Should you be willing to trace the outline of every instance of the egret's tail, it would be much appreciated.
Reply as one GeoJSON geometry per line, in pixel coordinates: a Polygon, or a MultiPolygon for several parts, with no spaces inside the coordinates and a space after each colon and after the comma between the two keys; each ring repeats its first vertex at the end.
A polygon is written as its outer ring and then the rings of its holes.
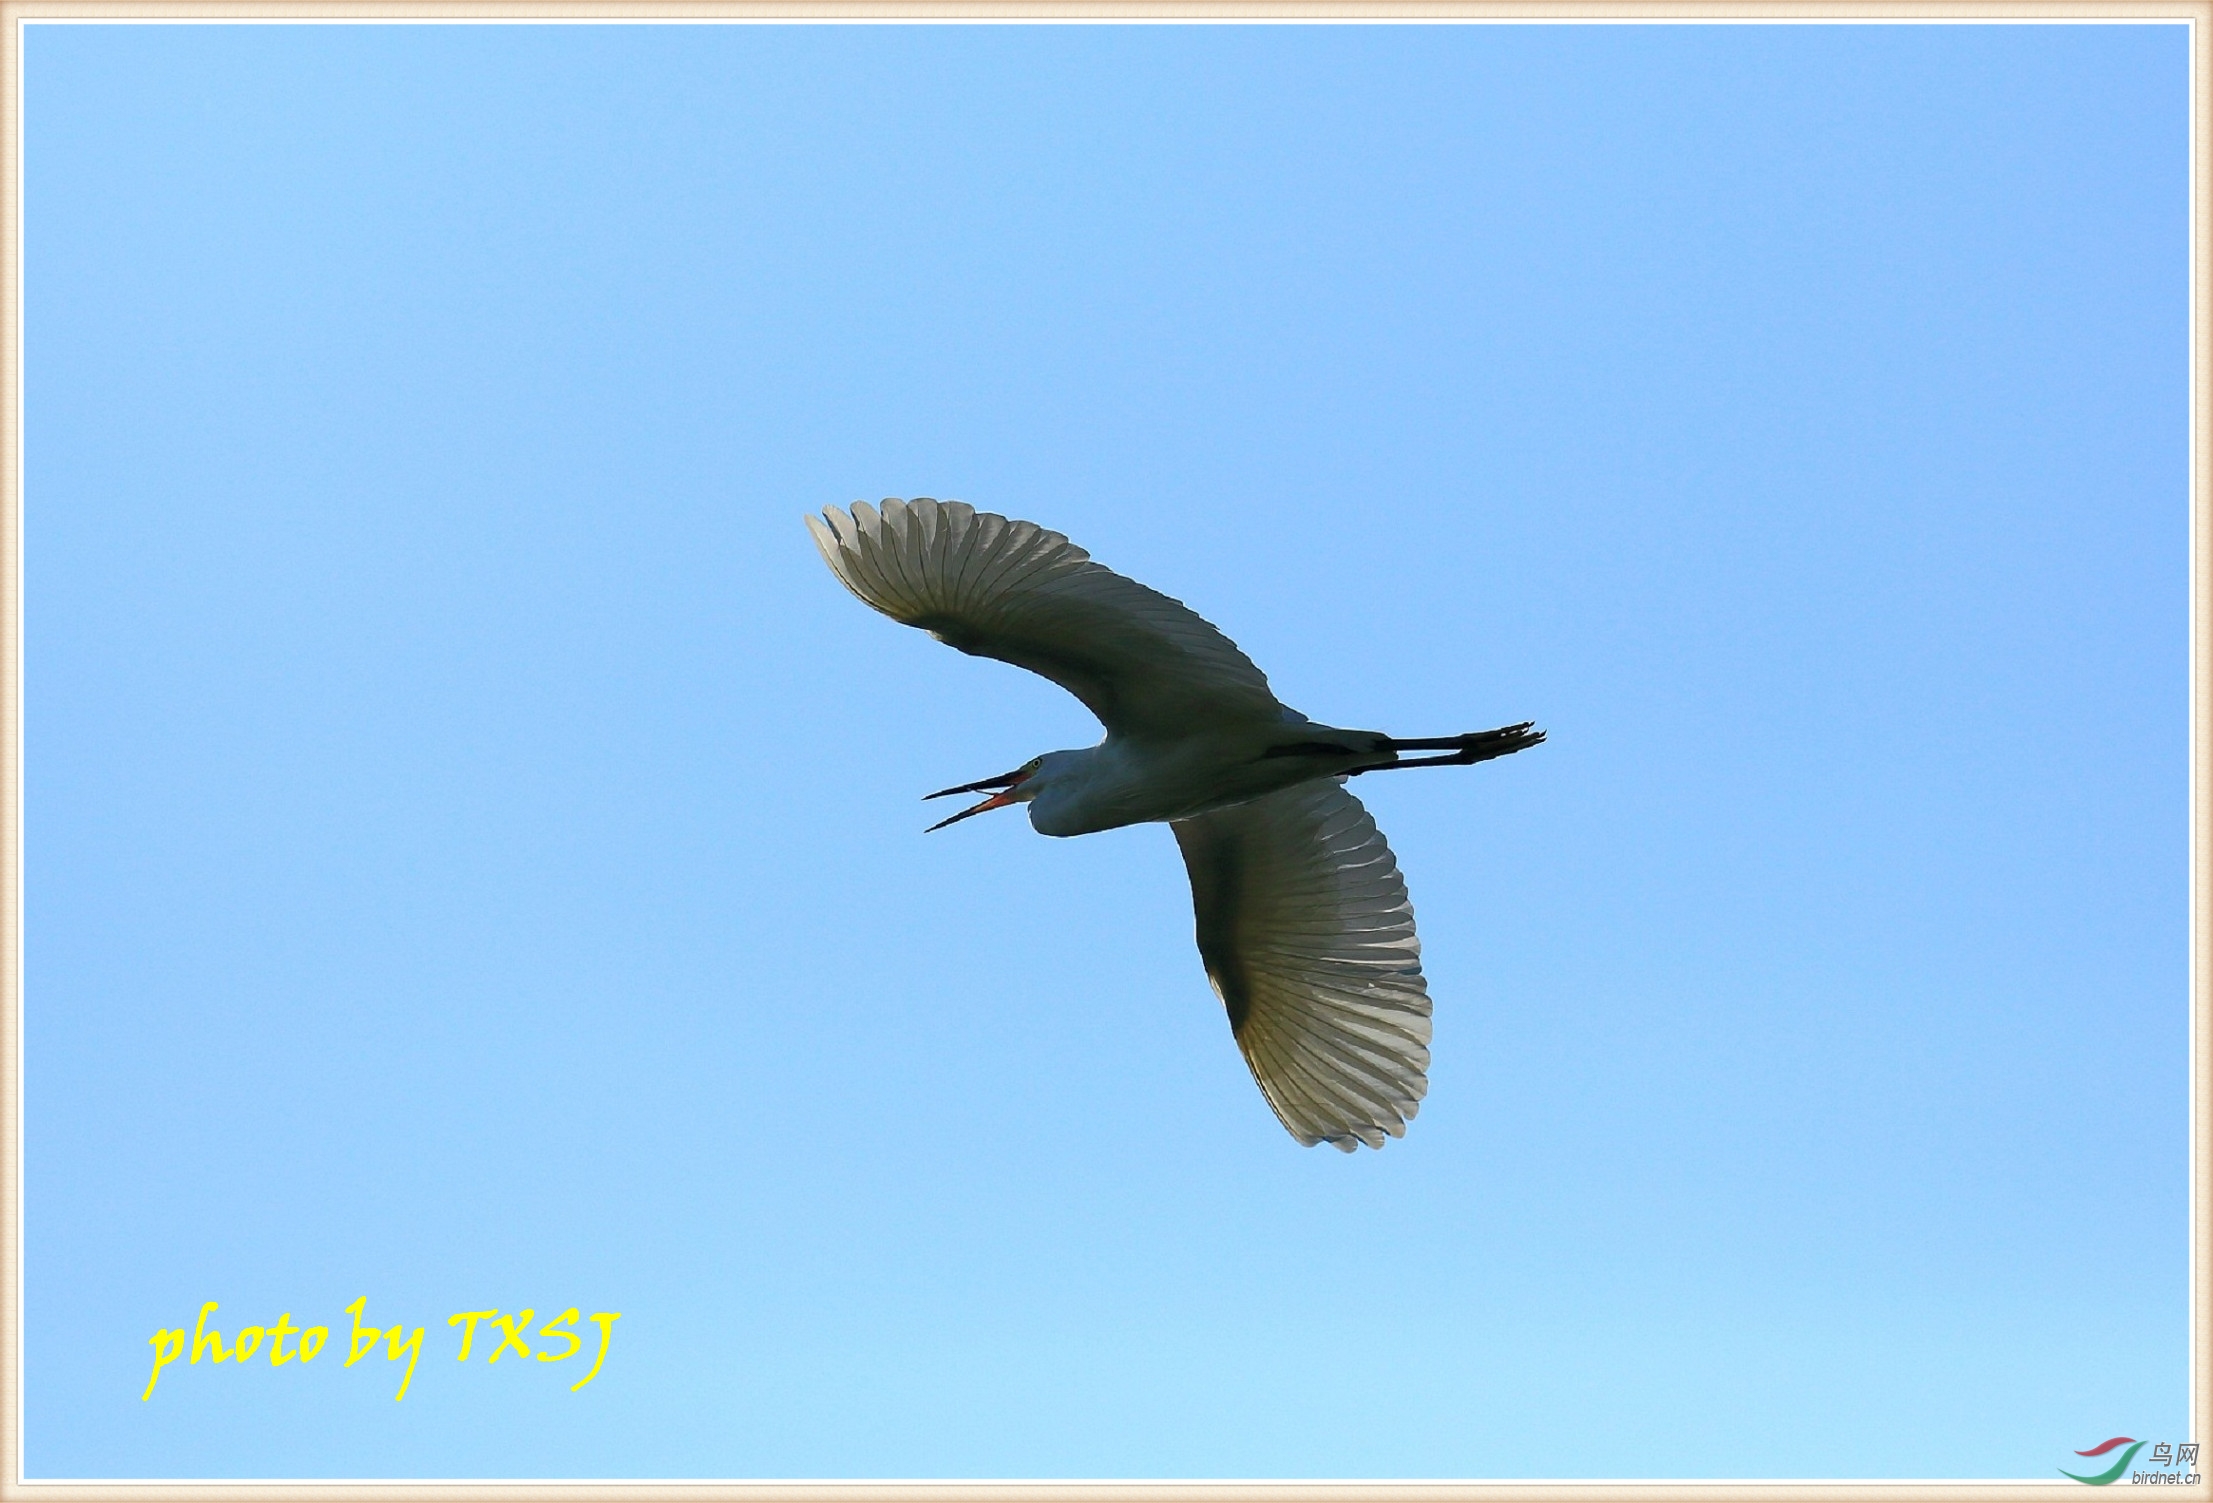
{"type": "Polygon", "coordinates": [[[1446,755],[1415,758],[1401,758],[1358,769],[1354,773],[1426,766],[1473,764],[1511,754],[1543,742],[1546,738],[1545,732],[1535,729],[1532,721],[1487,731],[1442,738],[1385,740],[1384,747],[1394,754],[1405,751],[1446,751],[1446,755]]]}

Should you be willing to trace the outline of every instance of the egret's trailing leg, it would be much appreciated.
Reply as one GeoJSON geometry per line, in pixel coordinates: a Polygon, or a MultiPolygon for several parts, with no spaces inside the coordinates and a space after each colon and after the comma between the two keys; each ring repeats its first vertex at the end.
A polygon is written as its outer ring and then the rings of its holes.
{"type": "Polygon", "coordinates": [[[1533,722],[1524,722],[1489,731],[1444,738],[1390,740],[1385,744],[1390,751],[1450,749],[1450,755],[1399,760],[1356,769],[1351,775],[1373,771],[1425,766],[1468,765],[1508,755],[1543,742],[1546,738],[1544,731],[1534,729],[1533,722]]]}

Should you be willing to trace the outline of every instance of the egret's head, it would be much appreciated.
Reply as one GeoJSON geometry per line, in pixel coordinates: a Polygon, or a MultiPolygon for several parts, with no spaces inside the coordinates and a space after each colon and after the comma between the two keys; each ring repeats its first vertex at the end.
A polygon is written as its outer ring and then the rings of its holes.
{"type": "Polygon", "coordinates": [[[1027,801],[1035,797],[1039,789],[1036,778],[1047,758],[1038,756],[1009,773],[950,788],[925,796],[929,799],[977,791],[998,790],[981,802],[928,828],[933,831],[981,813],[1027,801]]]}

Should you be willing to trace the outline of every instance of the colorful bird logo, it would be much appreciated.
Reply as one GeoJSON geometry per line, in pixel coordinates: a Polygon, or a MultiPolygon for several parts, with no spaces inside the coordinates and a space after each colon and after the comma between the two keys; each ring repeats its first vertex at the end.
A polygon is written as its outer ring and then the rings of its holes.
{"type": "Polygon", "coordinates": [[[2133,1440],[2128,1437],[2114,1437],[2093,1448],[2076,1452],[2078,1456],[2091,1457],[2101,1456],[2117,1447],[2124,1446],[2129,1447],[2110,1468],[2096,1475],[2084,1476],[2060,1469],[2063,1475],[2086,1484],[2100,1486],[2111,1484],[2122,1476],[2137,1453],[2146,1442],[2133,1440]]]}

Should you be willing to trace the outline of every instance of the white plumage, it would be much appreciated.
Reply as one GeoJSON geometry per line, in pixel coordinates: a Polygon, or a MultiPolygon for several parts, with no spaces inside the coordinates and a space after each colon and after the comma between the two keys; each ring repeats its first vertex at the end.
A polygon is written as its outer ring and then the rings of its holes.
{"type": "Polygon", "coordinates": [[[1200,954],[1253,1076],[1284,1126],[1300,1143],[1379,1147],[1414,1116],[1427,1089],[1431,1012],[1406,888],[1385,840],[1343,780],[1364,772],[1489,760],[1543,740],[1527,723],[1471,735],[1411,741],[1317,724],[1278,702],[1259,669],[1224,635],[1181,603],[1104,568],[1059,533],[950,502],[891,500],[806,519],[828,565],[865,604],[964,651],[1027,667],[1074,693],[1107,728],[1099,747],[1044,754],[1012,772],[930,795],[997,790],[943,825],[998,807],[1027,802],[1040,833],[1067,836],[1147,821],[1170,822],[1191,876],[1200,954]],[[1402,750],[1445,750],[1445,755],[1405,760],[1402,750]]]}

